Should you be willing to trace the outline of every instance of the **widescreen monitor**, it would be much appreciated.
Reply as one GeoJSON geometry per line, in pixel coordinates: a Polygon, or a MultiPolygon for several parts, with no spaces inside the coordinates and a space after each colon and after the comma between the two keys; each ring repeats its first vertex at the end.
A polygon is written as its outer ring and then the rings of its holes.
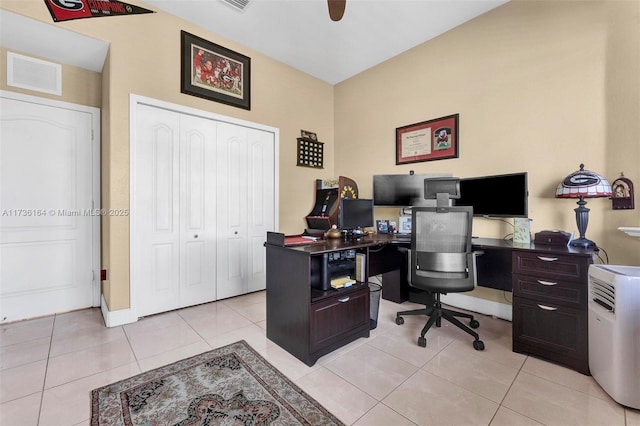
{"type": "Polygon", "coordinates": [[[474,216],[487,217],[528,218],[528,185],[526,172],[460,179],[460,198],[456,200],[455,205],[472,206],[474,211],[474,216]]]}
{"type": "Polygon", "coordinates": [[[393,175],[373,175],[373,198],[375,206],[398,207],[423,206],[433,205],[424,198],[424,182],[425,178],[431,178],[444,177],[444,174],[408,174],[400,175],[397,174],[393,175]]]}

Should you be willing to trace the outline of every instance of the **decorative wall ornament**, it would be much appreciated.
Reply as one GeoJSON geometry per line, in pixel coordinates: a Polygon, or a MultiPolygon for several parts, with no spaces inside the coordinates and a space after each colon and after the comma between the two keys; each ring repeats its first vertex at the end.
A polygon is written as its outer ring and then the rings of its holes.
{"type": "Polygon", "coordinates": [[[59,0],[45,0],[45,3],[54,21],[58,22],[77,19],[140,14],[155,13],[154,11],[120,1],[116,0],[103,0],[99,1],[87,0],[75,0],[71,1],[59,0]]]}
{"type": "Polygon", "coordinates": [[[297,166],[309,167],[323,169],[323,143],[313,139],[300,137],[302,138],[297,138],[297,166]]]}
{"type": "Polygon", "coordinates": [[[612,184],[612,209],[617,210],[625,210],[634,209],[634,194],[633,183],[621,173],[621,177],[615,180],[612,184]]]}

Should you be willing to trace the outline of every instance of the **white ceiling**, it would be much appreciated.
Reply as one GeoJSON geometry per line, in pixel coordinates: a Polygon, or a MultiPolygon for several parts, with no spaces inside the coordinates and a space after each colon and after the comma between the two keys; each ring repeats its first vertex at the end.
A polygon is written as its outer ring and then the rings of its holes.
{"type": "Polygon", "coordinates": [[[0,9],[0,45],[6,48],[58,62],[79,67],[101,73],[109,48],[109,43],[104,41],[93,38],[53,25],[48,24],[7,11],[0,9]]]}
{"type": "Polygon", "coordinates": [[[220,0],[144,0],[153,9],[163,10],[268,56],[331,84],[336,84],[411,48],[427,41],[490,10],[503,4],[509,0],[347,0],[345,14],[340,22],[330,21],[326,0],[251,0],[242,12],[220,0]]]}
{"type": "MultiPolygon", "coordinates": [[[[345,14],[340,22],[330,21],[326,0],[250,0],[243,12],[219,0],[145,0],[150,9],[163,10],[329,83],[336,84],[411,48],[427,41],[508,1],[504,0],[347,0],[345,14]]],[[[104,63],[109,45],[108,41],[98,40],[55,26],[0,9],[0,44],[7,48],[48,59],[100,72],[104,63]]]]}

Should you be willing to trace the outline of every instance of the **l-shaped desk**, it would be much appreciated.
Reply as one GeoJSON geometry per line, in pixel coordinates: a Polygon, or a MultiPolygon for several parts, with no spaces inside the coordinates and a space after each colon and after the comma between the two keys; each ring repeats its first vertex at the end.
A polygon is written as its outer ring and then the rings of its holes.
{"type": "MultiPolygon", "coordinates": [[[[313,365],[318,358],[360,337],[369,337],[369,288],[367,284],[370,276],[381,275],[383,285],[382,298],[399,303],[409,300],[410,287],[407,281],[407,252],[412,241],[394,235],[378,234],[351,241],[339,240],[327,240],[287,246],[287,241],[265,242],[267,259],[267,337],[309,365],[313,365]],[[318,289],[328,255],[349,251],[365,259],[364,277],[350,288],[336,289],[318,289]]],[[[513,292],[513,351],[535,355],[563,364],[584,374],[589,374],[588,359],[587,299],[588,295],[588,267],[593,261],[593,251],[576,249],[565,246],[533,244],[520,245],[501,239],[473,238],[473,249],[483,252],[477,259],[478,285],[500,289],[513,292]]]]}

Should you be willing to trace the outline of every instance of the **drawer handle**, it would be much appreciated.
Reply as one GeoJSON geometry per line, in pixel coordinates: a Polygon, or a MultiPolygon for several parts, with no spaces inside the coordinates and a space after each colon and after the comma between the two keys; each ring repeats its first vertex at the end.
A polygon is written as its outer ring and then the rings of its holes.
{"type": "Polygon", "coordinates": [[[557,261],[558,259],[557,257],[553,257],[537,256],[539,260],[550,262],[557,261]]]}
{"type": "Polygon", "coordinates": [[[538,307],[544,310],[551,311],[556,311],[558,308],[551,307],[544,305],[537,304],[538,307]]]}
{"type": "Polygon", "coordinates": [[[350,296],[345,297],[340,299],[337,300],[342,303],[346,302],[350,300],[350,296]]]}
{"type": "Polygon", "coordinates": [[[538,283],[542,285],[549,286],[553,286],[557,285],[557,282],[552,282],[540,280],[537,280],[538,283]]]}

